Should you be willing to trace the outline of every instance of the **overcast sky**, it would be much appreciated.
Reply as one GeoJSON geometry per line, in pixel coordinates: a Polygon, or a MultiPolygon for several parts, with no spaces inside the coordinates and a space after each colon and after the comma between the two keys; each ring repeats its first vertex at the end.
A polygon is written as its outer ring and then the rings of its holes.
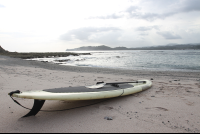
{"type": "Polygon", "coordinates": [[[75,48],[83,46],[93,46],[104,45],[112,47],[124,46],[129,48],[133,47],[152,46],[164,45],[172,43],[184,44],[187,43],[200,43],[200,0],[0,0],[0,45],[5,49],[9,51],[26,52],[43,52],[64,51],[67,49],[75,48]]]}

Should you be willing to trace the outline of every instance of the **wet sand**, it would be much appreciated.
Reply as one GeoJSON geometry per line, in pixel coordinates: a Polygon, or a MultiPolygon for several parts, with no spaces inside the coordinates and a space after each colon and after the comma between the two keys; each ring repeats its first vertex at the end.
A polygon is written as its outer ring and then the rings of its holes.
{"type": "MultiPolygon", "coordinates": [[[[45,133],[54,132],[80,132],[84,133],[105,132],[129,132],[133,133],[152,132],[191,132],[200,133],[200,108],[199,104],[200,100],[200,72],[153,71],[133,70],[122,70],[82,67],[64,66],[55,64],[38,62],[39,61],[28,61],[16,58],[11,58],[4,56],[0,56],[0,87],[1,109],[0,132],[33,133],[41,132],[45,133]],[[23,91],[38,90],[63,87],[93,85],[100,81],[108,82],[127,81],[133,81],[141,79],[147,79],[153,81],[153,86],[149,89],[140,93],[106,100],[84,101],[67,102],[65,101],[46,101],[42,109],[43,110],[49,110],[64,109],[91,104],[98,102],[97,104],[72,110],[57,112],[44,112],[40,111],[36,116],[25,118],[19,118],[30,112],[12,101],[12,100],[8,95],[9,92],[17,90],[23,91]]],[[[16,100],[27,107],[31,108],[33,104],[33,100],[22,99],[16,98],[16,100]]]]}

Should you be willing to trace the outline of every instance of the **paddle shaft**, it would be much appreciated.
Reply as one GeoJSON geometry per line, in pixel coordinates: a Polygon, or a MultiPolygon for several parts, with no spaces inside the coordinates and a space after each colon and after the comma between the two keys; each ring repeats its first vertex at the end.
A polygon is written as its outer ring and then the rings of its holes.
{"type": "MultiPolygon", "coordinates": [[[[132,83],[145,83],[145,81],[134,81],[130,82],[117,82],[109,83],[105,83],[105,85],[108,85],[119,84],[132,83]]],[[[97,82],[97,84],[100,84],[105,82],[97,82]]]]}

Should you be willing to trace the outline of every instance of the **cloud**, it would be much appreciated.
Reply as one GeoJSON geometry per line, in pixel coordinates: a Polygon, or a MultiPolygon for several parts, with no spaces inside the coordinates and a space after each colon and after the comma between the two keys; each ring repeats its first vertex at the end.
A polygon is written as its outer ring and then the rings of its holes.
{"type": "Polygon", "coordinates": [[[164,37],[164,38],[169,40],[174,39],[182,39],[179,35],[172,33],[168,31],[163,31],[165,32],[157,32],[157,34],[158,34],[164,37]]]}
{"type": "Polygon", "coordinates": [[[123,43],[118,39],[121,37],[122,33],[119,31],[117,32],[107,32],[103,34],[98,35],[95,37],[90,39],[89,41],[94,43],[98,43],[111,46],[116,46],[123,45],[123,43]]]}
{"type": "Polygon", "coordinates": [[[152,31],[150,30],[157,29],[155,30],[160,30],[159,27],[160,26],[158,26],[154,25],[156,26],[149,26],[143,27],[145,26],[135,28],[135,30],[140,32],[139,35],[142,36],[146,36],[150,34],[148,33],[152,31]]]}
{"type": "Polygon", "coordinates": [[[152,27],[140,27],[136,28],[136,31],[148,31],[152,29],[152,27]]]}
{"type": "Polygon", "coordinates": [[[158,31],[159,27],[157,26],[150,26],[146,27],[140,27],[136,28],[136,31],[149,31],[153,29],[157,29],[158,31]]]}
{"type": "MultiPolygon", "coordinates": [[[[149,21],[153,21],[157,19],[164,19],[171,16],[181,13],[185,13],[195,11],[200,11],[200,1],[198,0],[191,0],[175,1],[171,1],[165,2],[167,1],[163,1],[157,0],[159,1],[159,5],[156,6],[167,5],[165,6],[169,8],[166,10],[162,10],[165,12],[160,14],[156,13],[152,13],[148,12],[147,13],[143,13],[137,12],[139,13],[130,14],[130,17],[133,18],[143,19],[149,21]]],[[[157,3],[155,1],[151,1],[153,2],[151,4],[157,3]]],[[[160,11],[162,11],[161,8],[160,11]]]]}
{"type": "Polygon", "coordinates": [[[184,5],[179,9],[181,13],[182,12],[187,12],[196,11],[200,11],[200,1],[198,0],[185,0],[184,3],[184,5]]]}
{"type": "Polygon", "coordinates": [[[138,35],[142,36],[146,36],[150,34],[146,33],[141,33],[138,35]]]}
{"type": "Polygon", "coordinates": [[[61,40],[65,40],[70,41],[77,39],[84,41],[94,40],[92,39],[97,38],[99,38],[99,36],[103,36],[101,35],[107,33],[112,34],[113,34],[117,32],[117,31],[121,31],[121,29],[114,27],[99,27],[101,28],[93,27],[82,27],[84,28],[75,29],[71,30],[65,34],[61,35],[60,38],[61,40]]]}
{"type": "Polygon", "coordinates": [[[200,0],[185,0],[181,1],[177,0],[166,0],[168,1],[162,0],[145,0],[141,2],[141,5],[143,4],[146,3],[145,6],[140,6],[140,5],[136,6],[131,6],[124,10],[117,13],[114,13],[110,15],[104,16],[91,17],[88,19],[116,19],[125,18],[123,17],[130,19],[134,18],[137,19],[141,19],[149,21],[154,21],[157,19],[164,19],[168,17],[172,16],[176,14],[195,11],[200,11],[200,0]],[[144,12],[145,9],[149,7],[155,7],[155,11],[156,10],[163,13],[156,13],[148,11],[144,12]]]}
{"type": "Polygon", "coordinates": [[[149,21],[153,21],[157,19],[163,19],[167,17],[168,16],[170,16],[175,13],[158,14],[156,13],[143,13],[137,10],[142,8],[140,8],[135,6],[132,6],[128,8],[124,11],[122,11],[118,13],[114,13],[110,15],[102,16],[90,17],[87,19],[116,19],[125,18],[130,19],[134,18],[139,19],[143,19],[149,21]]]}
{"type": "Polygon", "coordinates": [[[130,7],[125,10],[126,11],[121,11],[117,13],[114,13],[110,15],[103,16],[89,17],[89,19],[118,19],[126,17],[126,14],[130,14],[137,11],[137,10],[141,8],[138,7],[136,6],[130,6],[130,7]]]}
{"type": "Polygon", "coordinates": [[[131,6],[124,11],[130,13],[135,12],[139,9],[142,9],[137,6],[131,6]]]}
{"type": "Polygon", "coordinates": [[[144,14],[140,13],[136,13],[128,15],[130,16],[130,18],[142,19],[148,21],[155,21],[157,19],[165,19],[165,18],[173,15],[177,13],[174,12],[169,12],[171,13],[156,14],[158,13],[142,13],[144,14]]]}
{"type": "Polygon", "coordinates": [[[5,6],[0,4],[0,8],[4,8],[5,6]]]}
{"type": "Polygon", "coordinates": [[[113,13],[113,14],[105,16],[102,16],[90,17],[87,19],[117,19],[125,17],[123,15],[118,13],[117,15],[117,13],[113,13]]]}
{"type": "MultiPolygon", "coordinates": [[[[64,34],[60,36],[60,40],[68,41],[71,41],[75,43],[75,42],[94,45],[106,45],[111,47],[124,46],[128,47],[139,46],[145,46],[146,43],[151,44],[146,40],[142,38],[138,37],[137,33],[133,30],[129,31],[124,30],[117,27],[84,27],[80,28],[71,30],[65,34],[64,34]]],[[[146,36],[149,34],[142,32],[144,33],[139,36],[146,36]]],[[[157,26],[153,26],[151,27],[155,27],[157,26]]]]}

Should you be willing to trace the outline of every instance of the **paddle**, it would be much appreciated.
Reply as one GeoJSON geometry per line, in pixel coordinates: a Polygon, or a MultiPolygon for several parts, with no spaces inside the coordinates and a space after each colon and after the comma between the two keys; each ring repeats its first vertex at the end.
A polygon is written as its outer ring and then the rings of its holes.
{"type": "Polygon", "coordinates": [[[107,83],[101,82],[97,82],[96,85],[88,86],[86,86],[87,88],[96,89],[104,87],[106,85],[111,85],[115,87],[119,87],[118,83],[119,84],[132,83],[145,83],[145,81],[134,81],[130,82],[121,82],[107,83]]]}

